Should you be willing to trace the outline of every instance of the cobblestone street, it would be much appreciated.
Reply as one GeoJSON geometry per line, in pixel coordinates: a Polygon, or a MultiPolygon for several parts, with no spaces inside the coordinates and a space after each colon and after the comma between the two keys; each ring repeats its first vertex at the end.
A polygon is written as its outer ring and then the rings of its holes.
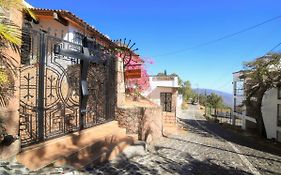
{"type": "Polygon", "coordinates": [[[96,174],[281,174],[281,157],[267,152],[271,148],[257,148],[257,144],[223,129],[219,125],[207,122],[198,112],[194,106],[188,111],[184,111],[181,120],[188,130],[186,134],[171,136],[162,139],[156,146],[154,151],[147,152],[145,156],[138,157],[118,163],[110,163],[96,167],[87,167],[86,170],[91,173],[96,174]],[[263,149],[265,151],[259,151],[263,149]]]}
{"type": "Polygon", "coordinates": [[[96,167],[88,167],[86,170],[91,173],[96,174],[281,174],[281,157],[270,153],[269,151],[275,151],[270,148],[263,147],[259,148],[257,143],[253,140],[242,138],[237,135],[222,128],[219,125],[207,122],[198,111],[196,107],[191,106],[190,111],[184,111],[181,119],[188,130],[187,132],[180,135],[165,138],[160,142],[158,143],[153,152],[147,152],[145,156],[134,157],[133,159],[118,163],[110,163],[96,167]],[[259,150],[264,149],[264,151],[259,150]]]}
{"type": "Polygon", "coordinates": [[[191,106],[188,111],[184,111],[180,119],[182,124],[187,130],[179,134],[170,136],[164,138],[156,145],[154,149],[147,152],[142,156],[137,156],[130,159],[124,158],[123,161],[107,163],[97,166],[88,166],[82,173],[71,168],[58,168],[48,167],[36,172],[29,172],[25,169],[22,173],[18,170],[6,171],[17,174],[90,174],[102,174],[106,175],[119,174],[149,174],[153,175],[172,174],[224,174],[281,174],[281,161],[280,150],[275,150],[271,147],[263,146],[257,143],[255,140],[240,136],[223,128],[217,124],[208,122],[204,119],[195,106],[191,106]]]}

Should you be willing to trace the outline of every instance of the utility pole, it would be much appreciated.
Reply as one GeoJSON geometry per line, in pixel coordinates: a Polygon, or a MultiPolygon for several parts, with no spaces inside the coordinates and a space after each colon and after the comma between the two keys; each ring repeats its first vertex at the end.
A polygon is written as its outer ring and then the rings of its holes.
{"type": "Polygon", "coordinates": [[[196,84],[197,90],[197,102],[199,105],[199,86],[200,85],[196,84]]]}
{"type": "Polygon", "coordinates": [[[207,116],[207,97],[206,88],[204,93],[205,99],[205,105],[204,103],[205,107],[205,116],[207,116]]]}

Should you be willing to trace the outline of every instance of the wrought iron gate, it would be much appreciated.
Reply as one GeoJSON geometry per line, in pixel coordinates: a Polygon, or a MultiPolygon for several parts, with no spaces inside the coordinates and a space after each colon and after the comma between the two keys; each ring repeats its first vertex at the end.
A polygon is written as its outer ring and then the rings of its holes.
{"type": "Polygon", "coordinates": [[[170,112],[172,111],[172,93],[160,93],[160,98],[162,109],[163,111],[170,112]]]}
{"type": "Polygon", "coordinates": [[[85,128],[91,127],[108,121],[114,119],[115,99],[115,60],[113,56],[104,51],[104,56],[107,61],[106,64],[100,65],[90,64],[90,74],[88,75],[89,89],[89,100],[87,104],[87,111],[85,115],[81,115],[80,106],[80,91],[79,87],[80,77],[80,61],[74,58],[56,55],[54,53],[54,45],[58,44],[63,48],[81,52],[82,46],[51,36],[39,31],[32,31],[30,35],[25,40],[25,47],[22,53],[22,64],[20,78],[20,125],[19,132],[22,142],[22,146],[26,146],[56,137],[57,137],[85,128]]]}

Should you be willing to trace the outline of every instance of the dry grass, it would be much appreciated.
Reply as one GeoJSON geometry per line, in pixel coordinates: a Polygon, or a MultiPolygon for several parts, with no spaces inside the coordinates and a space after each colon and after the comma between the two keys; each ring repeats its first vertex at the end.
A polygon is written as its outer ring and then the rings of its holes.
{"type": "Polygon", "coordinates": [[[183,110],[187,110],[188,109],[188,105],[190,105],[185,102],[182,103],[182,108],[183,110]]]}

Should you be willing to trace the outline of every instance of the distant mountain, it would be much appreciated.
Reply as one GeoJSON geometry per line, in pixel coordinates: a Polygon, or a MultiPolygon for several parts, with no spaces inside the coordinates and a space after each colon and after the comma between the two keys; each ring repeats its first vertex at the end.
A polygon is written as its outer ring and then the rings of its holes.
{"type": "Polygon", "coordinates": [[[198,88],[200,89],[193,89],[194,91],[199,93],[200,94],[205,94],[205,90],[207,95],[208,95],[212,93],[214,93],[222,97],[224,101],[225,104],[231,107],[233,107],[233,95],[229,93],[221,91],[210,89],[204,89],[198,88]]]}

